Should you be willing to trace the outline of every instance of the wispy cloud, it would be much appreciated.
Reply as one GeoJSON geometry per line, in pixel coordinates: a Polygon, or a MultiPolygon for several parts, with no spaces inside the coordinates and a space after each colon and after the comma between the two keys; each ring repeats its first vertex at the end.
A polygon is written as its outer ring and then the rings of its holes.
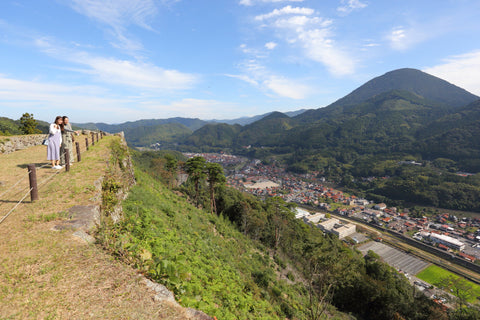
{"type": "Polygon", "coordinates": [[[363,9],[363,8],[367,7],[367,4],[362,2],[358,0],[342,0],[341,3],[342,5],[337,8],[337,11],[342,15],[346,15],[350,13],[355,10],[363,9]]]}
{"type": "Polygon", "coordinates": [[[131,24],[148,30],[152,30],[150,23],[153,18],[157,13],[157,8],[153,0],[71,0],[70,4],[73,9],[79,13],[106,26],[108,30],[116,39],[113,45],[118,48],[128,52],[133,53],[143,49],[143,46],[139,40],[135,39],[128,34],[127,29],[131,24]]]}
{"type": "Polygon", "coordinates": [[[403,26],[399,26],[392,28],[389,32],[385,37],[389,44],[392,49],[400,51],[404,51],[409,49],[417,44],[422,42],[428,39],[436,36],[440,31],[435,28],[435,24],[413,24],[407,27],[403,26]]]}
{"type": "Polygon", "coordinates": [[[189,98],[165,103],[159,98],[145,97],[140,95],[127,97],[123,96],[120,97],[103,88],[95,86],[71,85],[56,83],[16,79],[0,74],[0,103],[7,111],[2,115],[17,119],[26,111],[35,114],[35,118],[51,122],[58,114],[66,114],[75,122],[85,122],[89,121],[115,123],[144,118],[164,118],[178,116],[182,116],[191,118],[196,117],[203,119],[226,118],[243,115],[243,109],[234,103],[214,100],[206,100],[189,98]]]}
{"type": "Polygon", "coordinates": [[[256,59],[251,59],[244,62],[240,67],[245,74],[237,75],[226,74],[226,76],[239,79],[248,83],[266,92],[266,94],[274,94],[277,96],[294,99],[303,99],[313,92],[311,87],[300,80],[291,79],[274,73],[270,71],[256,59]]]}
{"type": "Polygon", "coordinates": [[[8,107],[11,114],[20,114],[26,110],[35,113],[38,119],[48,120],[61,113],[77,112],[77,114],[83,114],[92,121],[91,115],[93,111],[98,116],[106,117],[108,114],[113,115],[128,109],[126,105],[132,102],[124,97],[120,98],[116,98],[110,95],[105,89],[93,86],[77,85],[69,85],[37,81],[16,79],[0,74],[0,101],[3,106],[8,107]]]}
{"type": "Polygon", "coordinates": [[[395,27],[387,36],[388,41],[389,40],[390,44],[393,49],[402,50],[406,49],[409,45],[410,40],[408,39],[405,28],[401,27],[395,27]]]}
{"type": "Polygon", "coordinates": [[[261,26],[272,28],[277,36],[291,46],[301,49],[306,58],[323,64],[332,75],[341,76],[352,74],[355,69],[355,61],[346,51],[342,50],[338,44],[334,41],[334,35],[332,30],[333,20],[323,18],[317,15],[313,9],[305,8],[293,8],[289,6],[279,9],[258,17],[262,18],[257,20],[268,20],[266,25],[261,26]]]}
{"type": "Polygon", "coordinates": [[[281,76],[274,75],[270,75],[264,80],[263,85],[275,93],[280,96],[287,97],[293,99],[303,99],[311,93],[311,88],[308,86],[297,81],[281,76]]]}
{"type": "Polygon", "coordinates": [[[240,0],[239,3],[241,5],[247,6],[251,6],[260,3],[273,3],[292,2],[302,2],[305,0],[240,0]]]}
{"type": "Polygon", "coordinates": [[[446,80],[471,92],[479,96],[480,96],[480,77],[478,76],[480,73],[480,50],[476,50],[471,52],[446,58],[443,63],[436,66],[425,68],[424,71],[428,73],[446,80]]]}
{"type": "Polygon", "coordinates": [[[315,10],[310,8],[300,7],[293,7],[289,5],[280,9],[275,9],[269,13],[255,16],[255,20],[260,21],[284,15],[296,14],[297,15],[305,15],[305,16],[314,14],[315,10]]]}
{"type": "Polygon", "coordinates": [[[273,42],[267,42],[265,45],[266,48],[270,50],[273,50],[276,46],[277,48],[277,43],[273,42]]]}
{"type": "Polygon", "coordinates": [[[142,111],[135,117],[152,118],[150,117],[164,118],[178,116],[191,118],[210,119],[226,119],[238,116],[242,116],[245,114],[241,110],[238,105],[234,103],[214,100],[210,100],[189,98],[185,98],[177,101],[173,101],[167,104],[153,101],[146,102],[141,104],[142,111]]]}
{"type": "Polygon", "coordinates": [[[111,84],[118,84],[134,88],[139,88],[151,91],[158,91],[181,90],[191,88],[198,80],[198,76],[174,70],[165,69],[149,63],[96,56],[94,56],[84,51],[79,51],[54,44],[52,40],[47,38],[40,38],[35,41],[36,46],[49,55],[55,58],[77,64],[83,66],[83,69],[73,69],[77,71],[92,75],[99,81],[111,84]]]}

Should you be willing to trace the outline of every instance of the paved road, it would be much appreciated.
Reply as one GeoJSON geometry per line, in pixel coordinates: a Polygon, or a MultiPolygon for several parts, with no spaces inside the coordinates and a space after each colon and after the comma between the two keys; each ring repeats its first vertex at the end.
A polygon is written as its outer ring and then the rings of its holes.
{"type": "Polygon", "coordinates": [[[378,254],[385,262],[399,270],[407,273],[411,275],[415,275],[425,268],[430,264],[416,257],[403,252],[399,250],[379,242],[375,242],[371,241],[357,248],[364,254],[371,250],[378,254]]]}

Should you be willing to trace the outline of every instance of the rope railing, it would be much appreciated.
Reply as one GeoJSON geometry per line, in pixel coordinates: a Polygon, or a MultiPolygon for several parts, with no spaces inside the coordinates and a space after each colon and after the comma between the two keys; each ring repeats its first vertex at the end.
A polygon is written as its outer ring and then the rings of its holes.
{"type": "Polygon", "coordinates": [[[51,180],[54,177],[60,173],[59,171],[55,171],[57,172],[53,172],[50,176],[43,180],[39,183],[37,183],[37,188],[41,187],[42,186],[47,182],[51,180]]]}
{"type": "MultiPolygon", "coordinates": [[[[20,199],[0,220],[0,224],[22,203],[29,194],[31,195],[31,202],[38,200],[38,189],[51,180],[61,172],[59,171],[55,171],[39,183],[36,180],[36,170],[50,166],[50,164],[45,164],[37,167],[35,164],[30,164],[26,175],[19,179],[11,186],[0,194],[0,207],[7,202],[2,200],[3,197],[11,192],[16,187],[28,177],[30,181],[30,186],[20,199]]],[[[77,161],[81,161],[81,153],[89,150],[88,142],[88,138],[86,138],[86,144],[82,149],[79,142],[75,142],[75,145],[77,153],[77,161]]],[[[65,158],[66,165],[65,167],[67,172],[69,171],[70,163],[74,161],[74,159],[69,159],[70,153],[70,149],[65,149],[60,156],[65,158]]],[[[91,137],[93,146],[95,142],[95,137],[97,142],[104,137],[104,132],[96,133],[97,134],[92,133],[91,137]]],[[[10,195],[13,196],[25,190],[25,186],[15,191],[15,193],[10,195]]]]}
{"type": "Polygon", "coordinates": [[[10,210],[7,214],[0,219],[0,224],[17,208],[29,194],[32,190],[34,188],[31,188],[31,189],[27,191],[23,197],[22,197],[20,201],[17,202],[15,206],[11,209],[10,210]]]}
{"type": "Polygon", "coordinates": [[[23,177],[24,178],[18,180],[15,184],[10,187],[2,193],[0,195],[0,199],[10,191],[14,188],[21,182],[25,180],[31,172],[32,171],[28,171],[27,175],[23,177]]]}

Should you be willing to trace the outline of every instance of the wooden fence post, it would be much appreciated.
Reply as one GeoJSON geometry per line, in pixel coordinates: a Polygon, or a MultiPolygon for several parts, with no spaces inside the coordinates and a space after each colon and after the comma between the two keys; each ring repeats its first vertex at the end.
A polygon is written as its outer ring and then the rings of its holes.
{"type": "Polygon", "coordinates": [[[26,167],[28,168],[29,176],[29,180],[31,191],[30,190],[31,200],[32,202],[38,200],[39,198],[38,193],[37,180],[36,173],[36,169],[35,164],[30,164],[26,167]]]}
{"type": "Polygon", "coordinates": [[[91,133],[92,142],[92,146],[94,146],[95,145],[94,132],[91,133]]]}
{"type": "Polygon", "coordinates": [[[66,172],[70,171],[70,156],[69,149],[67,148],[65,148],[65,168],[66,172]]]}
{"type": "Polygon", "coordinates": [[[77,162],[80,162],[81,161],[81,157],[80,146],[79,142],[75,142],[76,148],[77,158],[77,162]]]}
{"type": "Polygon", "coordinates": [[[87,152],[89,150],[89,146],[88,137],[86,137],[85,139],[86,147],[87,152]]]}

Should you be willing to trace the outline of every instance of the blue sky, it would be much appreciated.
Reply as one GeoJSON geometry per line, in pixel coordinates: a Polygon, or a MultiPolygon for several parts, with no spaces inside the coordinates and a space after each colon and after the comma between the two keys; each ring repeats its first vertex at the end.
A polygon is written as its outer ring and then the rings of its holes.
{"type": "Polygon", "coordinates": [[[372,78],[398,68],[416,68],[442,78],[480,96],[480,1],[474,0],[168,0],[1,0],[0,5],[0,116],[18,119],[25,112],[33,113],[35,118],[51,122],[56,115],[68,115],[73,122],[99,122],[116,123],[141,119],[184,117],[207,119],[230,119],[261,114],[271,111],[290,111],[306,108],[321,108],[337,100],[372,78]]]}

